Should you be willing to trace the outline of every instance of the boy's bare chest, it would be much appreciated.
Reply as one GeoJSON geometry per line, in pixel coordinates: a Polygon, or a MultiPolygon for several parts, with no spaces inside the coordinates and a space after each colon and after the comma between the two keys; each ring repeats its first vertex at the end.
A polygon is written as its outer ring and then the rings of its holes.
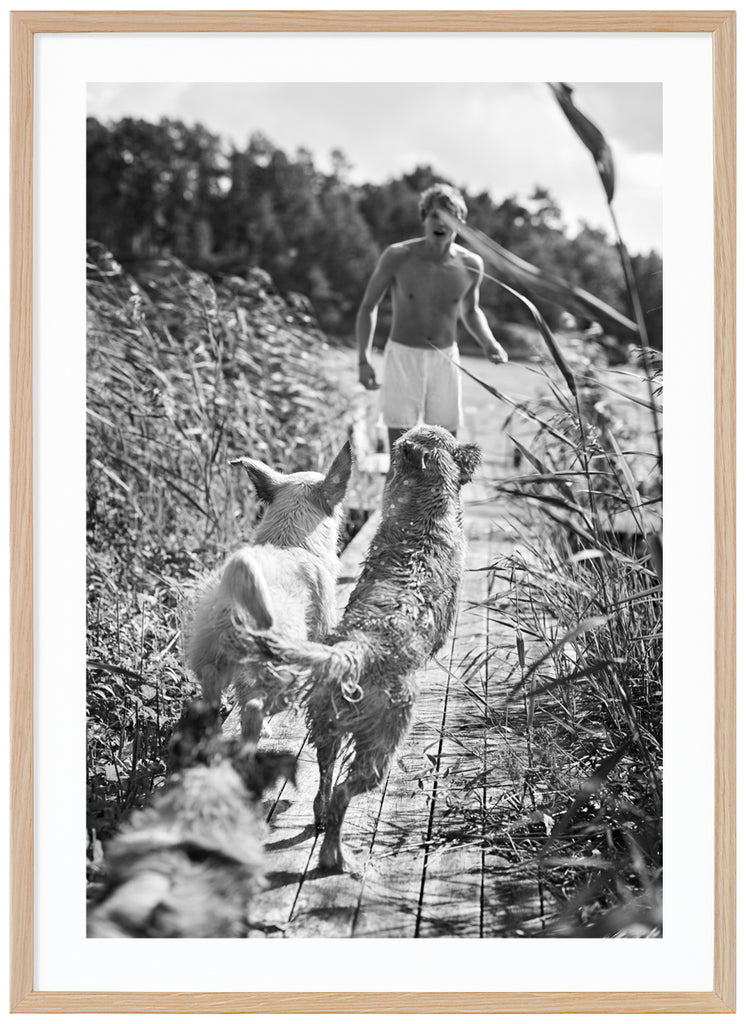
{"type": "Polygon", "coordinates": [[[402,298],[434,304],[441,307],[447,307],[459,302],[466,292],[470,283],[469,274],[461,263],[455,260],[442,264],[416,259],[412,259],[399,269],[396,279],[396,290],[400,292],[402,298]]]}

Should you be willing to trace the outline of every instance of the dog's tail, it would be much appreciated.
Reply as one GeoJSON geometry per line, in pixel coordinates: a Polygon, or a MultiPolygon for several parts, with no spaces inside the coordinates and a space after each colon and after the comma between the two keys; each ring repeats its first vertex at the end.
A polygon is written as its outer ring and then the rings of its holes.
{"type": "Polygon", "coordinates": [[[271,599],[268,586],[261,568],[249,549],[244,548],[234,554],[226,565],[220,582],[219,599],[237,615],[241,618],[249,618],[256,629],[265,630],[270,628],[274,621],[271,599]]]}
{"type": "Polygon", "coordinates": [[[275,666],[291,673],[301,694],[308,695],[317,685],[322,684],[338,691],[348,702],[357,703],[362,697],[361,679],[369,659],[369,653],[365,644],[359,641],[343,641],[332,645],[311,641],[290,639],[271,629],[267,632],[251,631],[242,638],[236,637],[236,642],[248,651],[247,639],[263,652],[275,666]]]}

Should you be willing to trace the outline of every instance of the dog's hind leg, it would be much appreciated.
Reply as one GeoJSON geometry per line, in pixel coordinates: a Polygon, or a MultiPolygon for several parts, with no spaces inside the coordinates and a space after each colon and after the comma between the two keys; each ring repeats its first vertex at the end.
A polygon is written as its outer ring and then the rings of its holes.
{"type": "Polygon", "coordinates": [[[313,803],[315,824],[318,831],[326,830],[327,816],[330,799],[335,762],[338,755],[341,743],[340,735],[318,741],[316,745],[319,771],[319,788],[313,803]]]}
{"type": "Polygon", "coordinates": [[[345,871],[345,862],[341,842],[341,828],[350,800],[359,795],[374,789],[382,781],[391,757],[391,753],[379,750],[375,751],[357,751],[354,760],[345,778],[334,787],[329,803],[325,836],[320,852],[319,863],[322,870],[340,872],[345,871]]]}
{"type": "Polygon", "coordinates": [[[216,668],[211,665],[206,665],[202,667],[199,677],[203,696],[206,702],[211,705],[220,705],[221,697],[223,686],[223,679],[222,675],[216,668]]]}

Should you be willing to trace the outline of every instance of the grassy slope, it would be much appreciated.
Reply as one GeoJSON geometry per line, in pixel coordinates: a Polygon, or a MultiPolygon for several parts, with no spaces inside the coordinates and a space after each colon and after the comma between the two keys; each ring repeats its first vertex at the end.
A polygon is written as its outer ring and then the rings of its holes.
{"type": "Polygon", "coordinates": [[[90,836],[107,836],[126,810],[141,802],[164,773],[165,750],[171,727],[193,685],[185,674],[181,652],[181,607],[185,586],[250,534],[259,507],[243,472],[229,466],[229,459],[247,453],[285,471],[325,467],[345,439],[349,420],[350,355],[331,350],[302,301],[284,303],[261,272],[247,282],[235,281],[216,291],[207,278],[176,263],[162,262],[142,270],[137,284],[96,246],[89,251],[87,412],[88,480],[87,492],[88,722],[87,773],[90,836]]]}

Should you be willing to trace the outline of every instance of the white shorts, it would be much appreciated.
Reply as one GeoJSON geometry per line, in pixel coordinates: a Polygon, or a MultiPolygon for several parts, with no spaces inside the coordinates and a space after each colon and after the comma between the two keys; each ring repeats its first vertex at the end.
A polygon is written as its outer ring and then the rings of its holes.
{"type": "Polygon", "coordinates": [[[459,351],[456,342],[450,348],[437,350],[418,348],[401,344],[390,338],[385,348],[381,396],[382,417],[387,428],[408,429],[420,423],[438,425],[454,431],[462,424],[461,379],[459,368],[459,351]]]}

